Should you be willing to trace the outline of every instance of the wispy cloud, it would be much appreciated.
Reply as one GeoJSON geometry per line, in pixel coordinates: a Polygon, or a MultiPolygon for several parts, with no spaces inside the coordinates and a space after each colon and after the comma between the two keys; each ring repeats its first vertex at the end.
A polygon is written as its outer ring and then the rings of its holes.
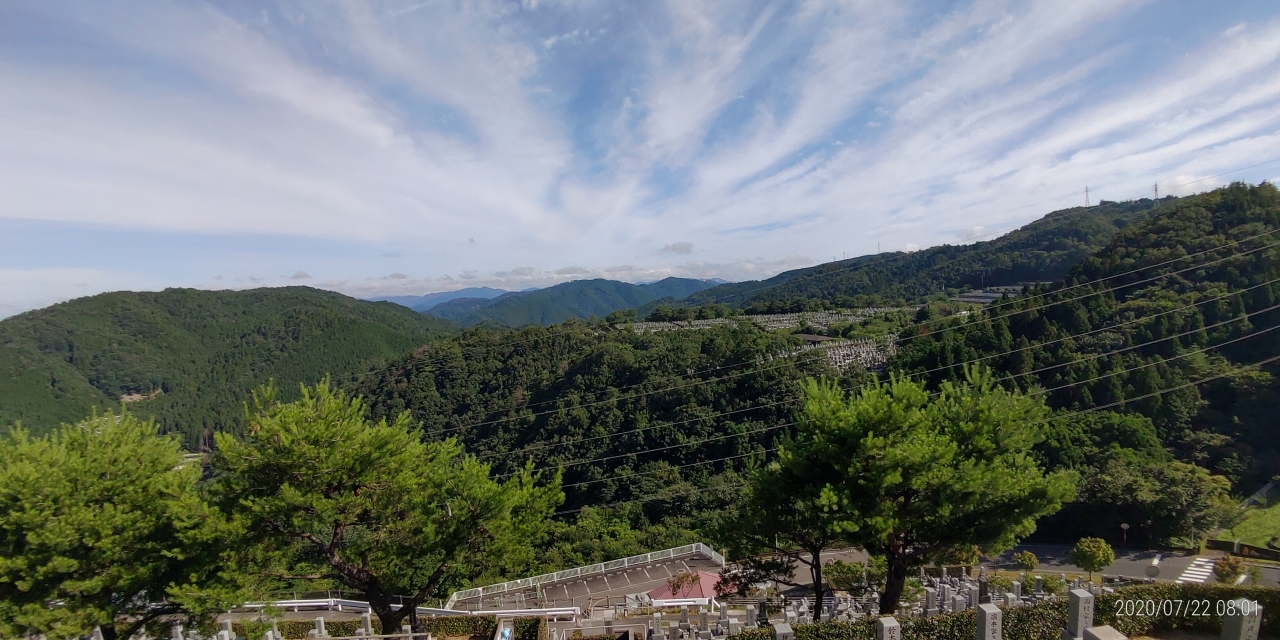
{"type": "MultiPolygon", "coordinates": [[[[420,292],[464,286],[545,286],[568,278],[763,277],[800,259],[969,240],[1080,202],[1086,184],[1096,200],[1142,196],[1157,180],[1169,194],[1211,188],[1226,180],[1274,177],[1275,166],[1192,182],[1272,158],[1280,143],[1280,9],[1260,3],[1167,6],[1145,0],[965,0],[940,9],[933,3],[666,0],[648,3],[479,1],[464,3],[196,3],[151,6],[45,3],[0,6],[0,22],[12,26],[0,49],[0,219],[51,221],[131,232],[183,234],[194,248],[230,236],[259,234],[282,246],[220,253],[183,273],[168,255],[131,252],[129,269],[120,270],[87,239],[76,257],[57,262],[35,250],[0,252],[0,269],[27,274],[83,269],[126,276],[88,280],[87,288],[283,284],[302,280],[349,292],[420,292]],[[694,254],[706,262],[667,264],[694,254]]],[[[15,310],[80,293],[61,279],[53,299],[26,285],[0,290],[0,302],[15,310]]],[[[36,237],[56,254],[67,233],[36,237]]]]}

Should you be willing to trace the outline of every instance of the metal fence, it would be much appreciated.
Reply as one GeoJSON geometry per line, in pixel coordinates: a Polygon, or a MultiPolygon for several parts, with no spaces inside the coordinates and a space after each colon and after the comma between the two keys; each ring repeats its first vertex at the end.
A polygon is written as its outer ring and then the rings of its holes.
{"type": "Polygon", "coordinates": [[[497,584],[454,592],[445,605],[444,609],[452,609],[458,601],[479,597],[526,589],[537,585],[602,574],[656,561],[690,555],[700,554],[712,560],[716,565],[724,566],[724,557],[710,547],[700,543],[693,544],[639,555],[630,557],[497,584]]]}

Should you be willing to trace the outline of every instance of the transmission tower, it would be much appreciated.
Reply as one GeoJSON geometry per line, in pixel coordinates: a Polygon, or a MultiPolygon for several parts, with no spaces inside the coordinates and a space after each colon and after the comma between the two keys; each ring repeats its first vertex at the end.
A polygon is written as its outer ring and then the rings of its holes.
{"type": "Polygon", "coordinates": [[[1156,209],[1159,207],[1159,201],[1158,182],[1153,183],[1153,192],[1156,209]]]}
{"type": "Polygon", "coordinates": [[[1085,206],[1086,208],[1090,207],[1089,187],[1087,185],[1085,188],[1085,206]]]}

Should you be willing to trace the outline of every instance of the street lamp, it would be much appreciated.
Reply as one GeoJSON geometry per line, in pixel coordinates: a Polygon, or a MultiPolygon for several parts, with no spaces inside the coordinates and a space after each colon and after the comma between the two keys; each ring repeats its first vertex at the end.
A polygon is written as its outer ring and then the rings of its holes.
{"type": "Polygon", "coordinates": [[[1128,523],[1123,523],[1119,526],[1122,530],[1122,546],[1127,547],[1127,532],[1130,527],[1128,523]]]}

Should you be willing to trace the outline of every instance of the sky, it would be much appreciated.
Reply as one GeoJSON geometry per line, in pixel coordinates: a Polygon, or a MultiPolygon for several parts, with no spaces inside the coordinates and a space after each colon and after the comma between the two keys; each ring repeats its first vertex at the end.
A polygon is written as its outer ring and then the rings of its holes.
{"type": "Polygon", "coordinates": [[[0,3],[0,317],[102,291],[307,285],[362,297],[412,295],[479,285],[518,290],[593,276],[641,283],[669,276],[746,280],[844,257],[987,239],[1058,209],[1099,201],[1126,199],[1203,191],[1236,179],[1255,183],[1280,177],[1280,9],[1274,1],[1195,2],[1114,0],[867,2],[504,0],[87,3],[0,3]]]}

